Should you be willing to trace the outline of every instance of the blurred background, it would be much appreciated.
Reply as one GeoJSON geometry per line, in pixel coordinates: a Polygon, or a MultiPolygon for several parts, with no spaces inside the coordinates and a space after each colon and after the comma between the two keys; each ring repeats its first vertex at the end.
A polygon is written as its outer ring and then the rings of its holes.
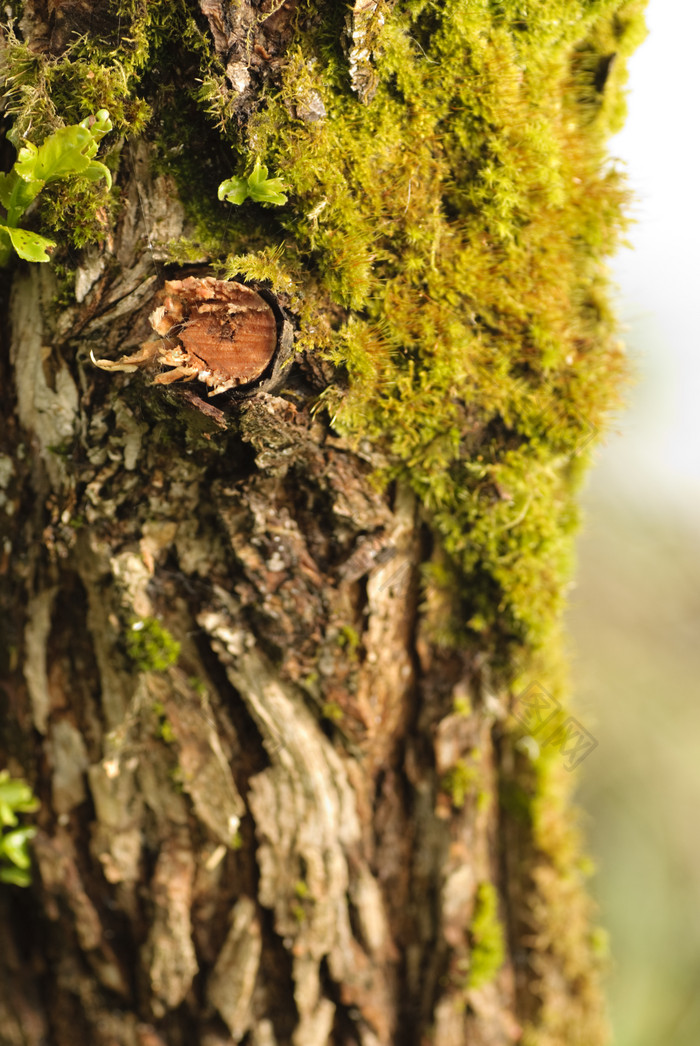
{"type": "Polygon", "coordinates": [[[696,314],[700,300],[700,201],[696,104],[699,100],[697,64],[700,6],[683,0],[650,0],[647,13],[649,36],[631,60],[626,129],[610,143],[610,154],[624,162],[636,198],[629,238],[634,250],[624,250],[612,263],[625,339],[639,379],[629,396],[629,408],[601,450],[584,497],[584,526],[579,542],[577,584],[571,595],[568,623],[577,717],[600,743],[583,764],[579,794],[589,846],[599,871],[591,886],[600,906],[600,922],[610,931],[612,964],[607,986],[616,1046],[698,1046],[700,1042],[700,639],[700,343],[696,314]]]}

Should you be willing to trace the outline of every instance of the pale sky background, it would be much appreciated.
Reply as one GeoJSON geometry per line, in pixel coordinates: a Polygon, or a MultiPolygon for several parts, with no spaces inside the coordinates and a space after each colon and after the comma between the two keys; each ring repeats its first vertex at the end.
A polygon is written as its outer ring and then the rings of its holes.
{"type": "Polygon", "coordinates": [[[611,437],[599,454],[599,465],[591,483],[597,492],[614,486],[623,495],[651,506],[672,501],[680,513],[700,519],[700,123],[698,119],[698,41],[700,37],[700,3],[695,0],[651,0],[647,10],[648,37],[629,61],[629,111],[626,126],[610,143],[610,154],[624,160],[636,200],[632,211],[638,223],[628,233],[635,250],[623,250],[612,263],[613,275],[620,288],[618,312],[628,327],[625,338],[641,379],[631,393],[630,408],[617,425],[624,438],[611,437]]]}

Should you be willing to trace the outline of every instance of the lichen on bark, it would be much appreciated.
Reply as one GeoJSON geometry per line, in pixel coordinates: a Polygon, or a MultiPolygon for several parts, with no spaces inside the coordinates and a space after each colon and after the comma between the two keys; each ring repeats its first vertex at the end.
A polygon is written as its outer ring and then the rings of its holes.
{"type": "Polygon", "coordinates": [[[41,796],[32,944],[22,953],[17,918],[6,916],[6,989],[0,990],[8,1042],[294,1044],[600,1043],[605,1035],[590,922],[565,768],[555,752],[522,743],[512,704],[522,686],[539,678],[561,699],[558,623],[570,572],[577,485],[617,402],[626,367],[610,307],[604,261],[623,233],[627,189],[604,149],[623,112],[624,61],[644,30],[639,0],[539,3],[400,0],[342,5],[123,0],[56,6],[17,0],[2,39],[5,129],[16,144],[108,108],[116,129],[102,146],[116,186],[48,186],[33,222],[61,243],[50,268],[14,270],[3,343],[5,574],[3,640],[9,717],[1,735],[3,761],[41,796]],[[100,374],[89,360],[128,357],[153,335],[149,318],[165,281],[205,276],[244,281],[275,299],[290,350],[275,380],[227,397],[149,383],[139,374],[100,374]],[[229,206],[216,198],[222,179],[249,174],[259,161],[285,181],[286,204],[229,206]],[[135,624],[163,649],[135,643],[135,624]],[[38,997],[42,977],[55,985],[47,1002],[38,997]]]}

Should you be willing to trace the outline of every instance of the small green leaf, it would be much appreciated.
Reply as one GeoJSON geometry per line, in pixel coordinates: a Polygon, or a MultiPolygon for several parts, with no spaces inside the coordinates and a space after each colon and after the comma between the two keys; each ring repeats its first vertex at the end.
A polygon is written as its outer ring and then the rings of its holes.
{"type": "Polygon", "coordinates": [[[8,770],[2,770],[0,774],[0,804],[4,803],[16,810],[22,812],[32,812],[39,808],[39,801],[33,794],[30,786],[22,779],[11,778],[8,770]]]}
{"type": "Polygon", "coordinates": [[[36,835],[36,827],[23,827],[3,834],[0,840],[0,854],[17,867],[26,869],[30,867],[31,861],[27,846],[27,841],[36,835]]]}
{"type": "MultiPolygon", "coordinates": [[[[11,172],[0,175],[0,201],[7,211],[6,225],[1,227],[6,231],[17,226],[19,219],[46,184],[73,175],[80,175],[90,181],[106,180],[109,189],[113,183],[108,167],[94,159],[100,141],[112,126],[107,110],[99,110],[95,116],[88,117],[79,124],[61,128],[48,137],[39,147],[28,141],[19,151],[11,172]]],[[[48,261],[47,249],[56,245],[52,241],[32,234],[24,234],[16,238],[8,232],[12,244],[20,256],[31,261],[48,261]]],[[[5,236],[0,236],[0,267],[9,261],[10,254],[5,236]]]]}
{"type": "Polygon", "coordinates": [[[13,830],[0,832],[0,882],[6,882],[25,887],[31,883],[31,877],[28,871],[31,861],[27,843],[36,833],[36,828],[32,826],[15,827],[18,823],[16,813],[36,810],[40,804],[25,781],[11,778],[8,770],[1,770],[0,775],[0,826],[9,827],[13,830]]]}
{"type": "Polygon", "coordinates": [[[38,149],[30,143],[19,152],[15,168],[20,176],[28,180],[33,177],[46,183],[60,179],[76,173],[81,173],[88,165],[91,159],[83,153],[92,144],[92,137],[87,129],[79,125],[75,125],[59,129],[46,139],[38,149]]]}
{"type": "Polygon", "coordinates": [[[26,144],[19,149],[18,154],[11,173],[27,182],[33,181],[35,177],[34,173],[38,160],[38,151],[37,146],[30,142],[26,142],[26,144]]]}
{"type": "Polygon", "coordinates": [[[248,183],[251,188],[257,188],[268,180],[268,170],[267,166],[262,164],[258,158],[253,171],[248,178],[248,183]]]}
{"type": "Polygon", "coordinates": [[[0,824],[3,826],[15,827],[18,823],[18,819],[15,815],[10,805],[7,803],[0,801],[0,824]]]}
{"type": "MultiPolygon", "coordinates": [[[[19,151],[15,167],[17,174],[26,181],[37,180],[47,183],[76,174],[84,173],[97,151],[99,142],[112,126],[106,110],[100,110],[96,116],[87,118],[79,124],[61,128],[48,137],[39,147],[29,143],[19,151]]],[[[107,176],[111,186],[111,177],[107,176]]]]}
{"type": "Polygon", "coordinates": [[[97,145],[106,134],[112,130],[112,123],[107,109],[100,109],[94,116],[90,116],[86,118],[81,122],[81,126],[90,130],[96,148],[90,154],[91,158],[97,152],[97,145]]]}
{"type": "Polygon", "coordinates": [[[31,873],[26,870],[17,868],[13,866],[0,867],[0,882],[8,883],[22,887],[26,887],[31,885],[31,873]]]}
{"type": "Polygon", "coordinates": [[[287,201],[287,195],[272,188],[273,183],[277,183],[282,184],[280,179],[271,179],[267,185],[260,188],[249,192],[250,197],[256,202],[267,203],[278,205],[284,205],[287,201]]]}
{"type": "Polygon", "coordinates": [[[219,200],[223,200],[236,205],[242,204],[248,195],[247,180],[234,176],[221,183],[218,189],[218,196],[219,200]]]}
{"type": "Polygon", "coordinates": [[[248,179],[248,192],[251,198],[259,202],[267,202],[280,205],[286,203],[288,197],[283,193],[284,184],[281,178],[268,178],[268,168],[258,160],[252,173],[248,179]]]}
{"type": "Polygon", "coordinates": [[[0,225],[0,231],[7,234],[17,254],[25,260],[32,262],[49,262],[49,254],[56,246],[55,242],[36,233],[13,227],[0,225]]]}
{"type": "Polygon", "coordinates": [[[102,178],[106,179],[108,188],[112,187],[112,180],[111,173],[105,165],[98,161],[92,160],[86,169],[82,173],[82,177],[94,182],[98,181],[102,178]]]}
{"type": "Polygon", "coordinates": [[[13,177],[12,172],[8,173],[0,173],[0,202],[7,210],[10,206],[13,186],[15,180],[13,177]]]}
{"type": "Polygon", "coordinates": [[[257,202],[281,205],[287,202],[287,195],[283,192],[284,184],[281,178],[268,178],[268,168],[258,160],[251,175],[247,179],[234,176],[221,183],[218,190],[218,198],[237,205],[242,204],[246,198],[250,198],[257,202]]]}
{"type": "Polygon", "coordinates": [[[30,178],[23,178],[18,175],[15,163],[15,169],[3,176],[2,193],[2,201],[8,212],[7,219],[8,224],[14,226],[32,201],[38,194],[44,186],[44,182],[30,178]]]}

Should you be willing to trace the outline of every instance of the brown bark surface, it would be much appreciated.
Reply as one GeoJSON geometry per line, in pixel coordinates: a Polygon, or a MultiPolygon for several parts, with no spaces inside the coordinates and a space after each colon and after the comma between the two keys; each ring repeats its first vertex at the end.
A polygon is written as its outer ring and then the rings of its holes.
{"type": "MultiPolygon", "coordinates": [[[[24,494],[4,571],[12,580],[5,626],[13,631],[18,655],[7,711],[16,724],[15,762],[43,784],[35,896],[14,899],[7,914],[5,960],[25,973],[5,999],[5,1008],[36,1011],[37,1034],[11,1037],[5,1021],[5,1042],[102,1043],[143,1043],[163,1040],[172,1043],[242,1041],[298,1044],[420,1042],[434,1015],[446,1025],[478,1024],[483,1042],[508,1041],[515,985],[508,968],[484,996],[482,1016],[463,1017],[454,1004],[449,968],[468,953],[468,926],[477,882],[498,879],[497,810],[470,803],[454,818],[437,784],[456,753],[476,748],[482,752],[483,789],[494,791],[493,711],[468,720],[448,715],[456,688],[475,693],[474,668],[457,656],[442,664],[421,634],[416,570],[427,549],[413,498],[401,489],[380,495],[370,481],[373,463],[334,437],[301,399],[260,393],[211,420],[171,392],[167,422],[152,417],[146,389],[98,373],[86,358],[90,347],[126,349],[140,336],[156,279],[148,275],[132,290],[133,265],[115,285],[102,280],[73,312],[51,313],[51,278],[38,267],[15,276],[10,309],[18,404],[17,451],[24,494]],[[133,621],[155,618],[183,644],[177,664],[162,672],[138,670],[126,649],[133,621]],[[182,423],[210,427],[174,445],[166,437],[179,413],[182,423]],[[83,436],[68,460],[55,449],[76,428],[83,436]]],[[[300,362],[298,381],[316,382],[300,362]]]]}

